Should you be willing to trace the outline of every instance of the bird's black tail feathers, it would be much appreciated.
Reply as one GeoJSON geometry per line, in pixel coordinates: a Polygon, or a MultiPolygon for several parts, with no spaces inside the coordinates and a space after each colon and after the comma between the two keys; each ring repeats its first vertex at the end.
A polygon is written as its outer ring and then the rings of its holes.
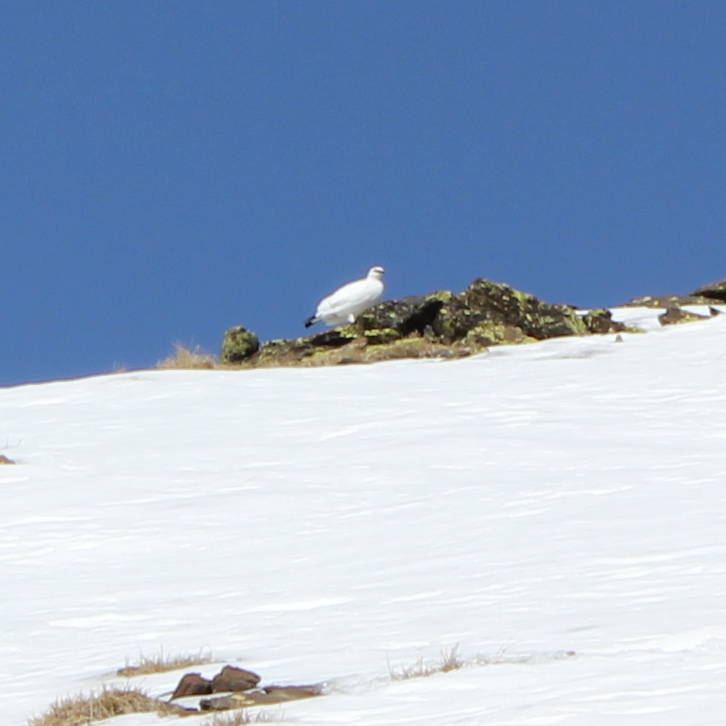
{"type": "Polygon", "coordinates": [[[306,320],[304,324],[306,328],[308,328],[315,324],[317,322],[318,322],[315,316],[311,316],[308,320],[306,320]]]}

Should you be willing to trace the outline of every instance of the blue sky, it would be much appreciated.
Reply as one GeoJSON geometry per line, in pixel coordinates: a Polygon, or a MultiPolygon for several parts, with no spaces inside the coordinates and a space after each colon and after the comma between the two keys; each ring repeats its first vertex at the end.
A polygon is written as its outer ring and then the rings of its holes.
{"type": "Polygon", "coordinates": [[[179,342],[217,353],[225,329],[241,323],[265,339],[304,335],[303,323],[323,295],[377,263],[387,267],[387,298],[465,287],[478,276],[505,282],[551,301],[586,306],[612,305],[645,293],[685,292],[726,275],[726,3],[694,0],[576,1],[278,0],[137,0],[86,2],[16,0],[0,4],[0,270],[0,385],[152,366],[179,342]]]}

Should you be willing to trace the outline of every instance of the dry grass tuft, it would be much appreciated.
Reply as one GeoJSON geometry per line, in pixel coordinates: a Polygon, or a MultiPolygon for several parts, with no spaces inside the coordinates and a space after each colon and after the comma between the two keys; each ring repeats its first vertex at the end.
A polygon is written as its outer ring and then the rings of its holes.
{"type": "Polygon", "coordinates": [[[396,669],[389,667],[389,672],[391,680],[405,680],[415,678],[427,677],[439,673],[447,673],[455,670],[459,670],[467,664],[458,654],[458,644],[449,650],[442,650],[440,659],[436,662],[430,663],[425,662],[423,658],[419,658],[413,666],[406,666],[396,669]]]}
{"type": "Polygon", "coordinates": [[[159,362],[156,367],[159,369],[181,369],[185,370],[192,369],[213,369],[217,367],[216,359],[210,354],[204,352],[197,346],[191,349],[180,343],[174,343],[175,354],[159,362]]]}
{"type": "Polygon", "coordinates": [[[210,720],[202,722],[201,726],[244,726],[248,724],[263,723],[279,723],[285,720],[282,712],[277,716],[269,713],[259,712],[252,714],[246,709],[241,709],[228,713],[215,714],[210,720]]]}
{"type": "Polygon", "coordinates": [[[132,664],[127,660],[126,665],[118,670],[116,674],[122,677],[129,677],[167,672],[194,666],[207,664],[214,662],[210,651],[200,651],[196,653],[186,653],[174,656],[166,656],[162,650],[158,654],[150,655],[139,654],[138,661],[132,664]]]}
{"type": "Polygon", "coordinates": [[[189,711],[150,697],[138,689],[104,688],[99,693],[70,697],[56,701],[44,715],[27,721],[28,726],[86,726],[94,722],[125,714],[144,713],[154,712],[160,715],[187,715],[189,711]]]}

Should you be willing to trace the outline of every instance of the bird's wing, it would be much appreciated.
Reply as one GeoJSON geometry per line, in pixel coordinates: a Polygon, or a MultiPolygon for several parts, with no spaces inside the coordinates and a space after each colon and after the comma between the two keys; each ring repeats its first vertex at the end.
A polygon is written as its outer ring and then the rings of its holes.
{"type": "Polygon", "coordinates": [[[363,279],[349,283],[341,287],[322,300],[319,304],[317,310],[316,315],[327,314],[357,306],[371,297],[371,292],[367,284],[367,280],[363,279]]]}

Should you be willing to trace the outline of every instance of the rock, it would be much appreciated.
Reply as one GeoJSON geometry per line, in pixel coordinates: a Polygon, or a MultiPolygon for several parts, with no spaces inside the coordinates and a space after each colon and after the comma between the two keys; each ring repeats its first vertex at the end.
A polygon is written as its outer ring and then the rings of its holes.
{"type": "Polygon", "coordinates": [[[595,309],[589,311],[582,319],[589,331],[594,334],[606,334],[614,332],[618,333],[628,330],[627,325],[612,320],[612,313],[606,309],[595,309]]]}
{"type": "Polygon", "coordinates": [[[452,343],[463,339],[475,331],[492,344],[506,342],[523,342],[570,335],[581,335],[589,332],[584,322],[570,306],[544,303],[534,296],[517,290],[507,285],[479,278],[460,294],[445,302],[431,327],[441,342],[452,343]],[[512,337],[511,330],[506,333],[506,327],[520,329],[521,335],[512,337]]]}
{"type": "Polygon", "coordinates": [[[439,358],[460,357],[484,351],[491,345],[523,343],[567,335],[587,335],[593,332],[616,332],[627,328],[611,321],[609,311],[593,311],[583,320],[572,306],[545,303],[534,296],[505,285],[479,278],[458,296],[447,290],[385,302],[364,311],[354,324],[342,326],[306,337],[272,340],[253,351],[254,346],[246,347],[242,353],[233,352],[237,337],[247,332],[244,328],[234,328],[227,332],[221,358],[223,362],[237,362],[246,367],[269,366],[310,366],[361,363],[402,358],[435,357],[439,358]]]}
{"type": "Polygon", "coordinates": [[[247,691],[256,687],[260,680],[260,676],[250,671],[232,666],[225,666],[219,674],[215,675],[211,682],[211,692],[215,693],[224,692],[238,692],[247,691]]]}
{"type": "Polygon", "coordinates": [[[712,301],[716,300],[717,301],[726,302],[726,279],[725,279],[702,286],[696,290],[690,295],[703,297],[712,301]]]}
{"type": "Polygon", "coordinates": [[[252,706],[276,704],[315,697],[322,695],[322,687],[317,685],[306,685],[304,686],[270,686],[241,693],[233,693],[227,696],[201,700],[199,705],[201,711],[224,711],[239,708],[246,708],[252,706]]]}
{"type": "Polygon", "coordinates": [[[423,296],[413,296],[380,304],[364,312],[356,321],[356,325],[369,343],[378,344],[410,336],[414,334],[421,336],[432,326],[443,306],[455,296],[447,290],[423,296]]]}
{"type": "Polygon", "coordinates": [[[685,305],[704,305],[713,304],[714,300],[709,298],[691,294],[693,295],[667,295],[653,296],[649,295],[638,297],[615,307],[659,307],[663,308],[678,307],[685,305]]]}
{"type": "Polygon", "coordinates": [[[252,332],[241,326],[237,326],[226,331],[223,341],[221,354],[220,358],[223,363],[238,363],[246,360],[256,353],[260,348],[258,336],[252,332]]]}
{"type": "Polygon", "coordinates": [[[678,307],[670,307],[662,314],[658,316],[658,319],[662,325],[678,324],[700,320],[708,319],[708,316],[699,315],[682,309],[678,307]]]}
{"type": "Polygon", "coordinates": [[[201,695],[212,694],[212,685],[210,681],[204,678],[198,673],[187,673],[181,679],[170,699],[171,700],[188,696],[201,695]]]}
{"type": "Polygon", "coordinates": [[[0,455],[0,465],[13,465],[17,463],[6,456],[4,455],[0,455]]]}

